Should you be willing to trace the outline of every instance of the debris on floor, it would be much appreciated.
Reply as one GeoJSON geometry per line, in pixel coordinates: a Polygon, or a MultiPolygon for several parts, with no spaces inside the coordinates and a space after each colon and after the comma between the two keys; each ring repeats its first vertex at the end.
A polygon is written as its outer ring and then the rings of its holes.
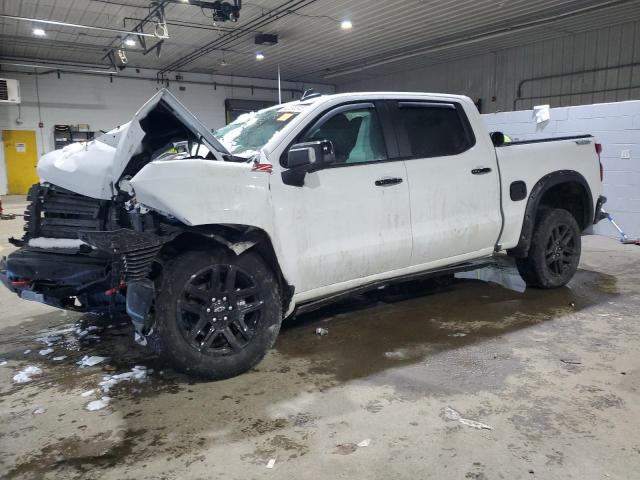
{"type": "Polygon", "coordinates": [[[28,383],[32,381],[32,376],[41,374],[42,370],[38,367],[34,366],[27,366],[13,377],[13,381],[20,384],[24,383],[28,383]]]}
{"type": "Polygon", "coordinates": [[[332,453],[334,454],[343,455],[348,455],[354,453],[357,449],[358,447],[359,446],[353,443],[345,443],[347,444],[342,444],[336,445],[336,446],[332,453]]]}
{"type": "Polygon", "coordinates": [[[582,363],[580,361],[571,359],[560,359],[561,362],[566,364],[573,365],[581,365],[582,363]]]}
{"type": "Polygon", "coordinates": [[[270,469],[274,468],[276,460],[275,458],[271,458],[268,462],[266,466],[266,468],[270,469]]]}
{"type": "Polygon", "coordinates": [[[52,358],[53,361],[61,361],[67,358],[66,354],[61,356],[57,356],[52,358]]]}
{"type": "Polygon", "coordinates": [[[367,447],[370,445],[371,441],[371,439],[367,438],[357,444],[358,447],[367,447]]]}
{"type": "Polygon", "coordinates": [[[450,407],[444,407],[443,412],[444,416],[447,420],[456,421],[464,425],[478,429],[495,430],[492,426],[473,420],[463,418],[459,412],[450,407]]]}
{"type": "Polygon", "coordinates": [[[317,329],[316,327],[315,333],[316,335],[323,336],[328,335],[328,330],[324,328],[318,327],[317,329]]]}
{"type": "Polygon", "coordinates": [[[86,410],[90,411],[94,411],[102,409],[108,406],[110,402],[111,398],[104,395],[101,399],[92,401],[87,404],[86,406],[86,410]]]}
{"type": "Polygon", "coordinates": [[[41,356],[45,356],[50,354],[53,353],[54,350],[51,348],[47,348],[39,351],[39,353],[41,356]]]}
{"type": "Polygon", "coordinates": [[[95,393],[95,389],[91,389],[91,390],[86,391],[82,393],[81,392],[81,397],[88,397],[94,394],[95,393]]]}
{"type": "Polygon", "coordinates": [[[27,354],[31,353],[31,349],[28,349],[23,352],[24,355],[29,355],[27,354]]]}
{"type": "Polygon", "coordinates": [[[94,356],[87,356],[85,355],[81,360],[76,363],[82,367],[93,366],[94,366],[108,359],[108,357],[94,356]]]}
{"type": "Polygon", "coordinates": [[[114,386],[123,381],[131,381],[133,380],[141,382],[146,380],[148,374],[154,373],[152,369],[147,369],[145,366],[135,365],[131,371],[113,375],[105,375],[99,385],[105,394],[109,392],[114,386]]]}
{"type": "Polygon", "coordinates": [[[42,414],[46,412],[46,409],[43,407],[37,407],[33,412],[34,415],[42,414]]]}

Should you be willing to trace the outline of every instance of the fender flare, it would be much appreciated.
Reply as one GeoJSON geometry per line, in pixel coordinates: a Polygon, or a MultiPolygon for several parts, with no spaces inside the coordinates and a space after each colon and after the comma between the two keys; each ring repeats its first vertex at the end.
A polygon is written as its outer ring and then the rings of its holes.
{"type": "Polygon", "coordinates": [[[508,254],[518,257],[526,256],[529,250],[536,219],[536,214],[539,208],[541,200],[546,192],[553,187],[565,183],[577,183],[583,187],[587,196],[587,200],[583,214],[585,222],[578,221],[583,230],[590,224],[589,219],[594,219],[594,213],[593,198],[590,186],[584,177],[578,172],[571,170],[559,170],[548,174],[542,177],[533,187],[529,196],[525,210],[522,227],[518,244],[513,248],[508,250],[508,254]]]}

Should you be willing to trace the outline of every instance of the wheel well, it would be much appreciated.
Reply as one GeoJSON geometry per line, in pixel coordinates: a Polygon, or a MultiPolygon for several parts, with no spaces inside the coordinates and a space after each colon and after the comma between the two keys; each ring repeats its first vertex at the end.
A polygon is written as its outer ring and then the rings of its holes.
{"type": "Polygon", "coordinates": [[[571,181],[558,184],[553,186],[544,192],[540,200],[536,214],[539,212],[541,207],[556,208],[560,208],[569,211],[576,220],[581,229],[584,230],[591,224],[589,195],[584,186],[578,182],[571,181]]]}
{"type": "Polygon", "coordinates": [[[248,250],[252,250],[258,253],[272,270],[279,282],[283,307],[283,314],[288,307],[294,292],[294,287],[287,282],[280,267],[274,247],[268,234],[263,230],[255,227],[243,225],[205,225],[191,228],[177,235],[174,239],[163,246],[159,256],[161,263],[187,251],[197,249],[226,248],[238,255],[248,250]],[[243,250],[233,250],[237,246],[242,246],[243,250]]]}

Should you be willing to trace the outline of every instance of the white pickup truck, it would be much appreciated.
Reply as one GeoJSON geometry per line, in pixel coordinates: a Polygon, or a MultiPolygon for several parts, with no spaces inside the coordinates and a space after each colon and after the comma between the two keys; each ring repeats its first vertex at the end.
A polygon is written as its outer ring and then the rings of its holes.
{"type": "Polygon", "coordinates": [[[0,264],[2,283],[23,298],[77,311],[126,312],[132,319],[140,343],[150,341],[176,368],[198,376],[219,379],[240,374],[258,363],[275,342],[283,318],[349,294],[408,279],[476,269],[490,262],[496,252],[505,251],[517,259],[518,269],[528,285],[549,289],[567,284],[577,269],[581,248],[581,232],[600,219],[602,173],[598,145],[590,135],[508,143],[499,131],[489,135],[473,102],[465,96],[421,93],[357,93],[305,96],[300,100],[244,115],[225,127],[211,133],[167,91],[162,90],[147,102],[128,123],[88,143],[71,145],[43,156],[37,166],[42,182],[30,190],[24,239],[10,239],[18,248],[0,264]]]}

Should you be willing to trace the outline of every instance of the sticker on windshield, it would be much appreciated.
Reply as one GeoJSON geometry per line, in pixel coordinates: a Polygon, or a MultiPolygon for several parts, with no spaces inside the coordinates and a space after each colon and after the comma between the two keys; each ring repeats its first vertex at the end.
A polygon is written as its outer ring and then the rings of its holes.
{"type": "Polygon", "coordinates": [[[284,122],[288,120],[293,116],[294,116],[294,113],[288,112],[286,113],[284,113],[278,117],[277,118],[276,120],[279,122],[284,122]]]}
{"type": "Polygon", "coordinates": [[[299,113],[303,111],[307,106],[308,105],[289,105],[279,110],[279,112],[284,113],[299,113]]]}

